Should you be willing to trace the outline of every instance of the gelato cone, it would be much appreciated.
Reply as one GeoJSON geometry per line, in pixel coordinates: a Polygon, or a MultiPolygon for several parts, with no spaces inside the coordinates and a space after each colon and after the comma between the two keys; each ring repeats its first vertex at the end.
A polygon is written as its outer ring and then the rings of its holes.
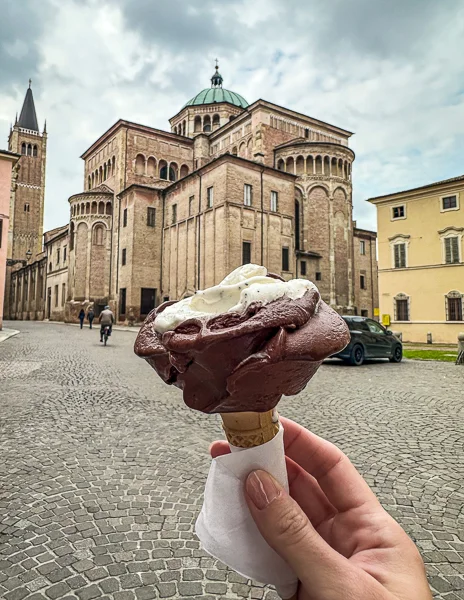
{"type": "Polygon", "coordinates": [[[261,468],[268,471],[288,490],[282,430],[275,408],[282,396],[299,394],[314,375],[324,359],[342,350],[351,339],[344,320],[322,300],[315,285],[304,279],[285,281],[258,265],[245,265],[235,270],[218,285],[177,302],[165,302],[148,316],[138,335],[134,351],[152,366],[165,383],[181,388],[186,406],[209,414],[220,413],[232,454],[214,458],[206,484],[204,504],[196,524],[196,531],[206,550],[247,577],[275,585],[278,592],[283,598],[293,598],[297,588],[297,578],[288,565],[264,541],[250,515],[243,494],[244,481],[251,470],[261,468]]]}

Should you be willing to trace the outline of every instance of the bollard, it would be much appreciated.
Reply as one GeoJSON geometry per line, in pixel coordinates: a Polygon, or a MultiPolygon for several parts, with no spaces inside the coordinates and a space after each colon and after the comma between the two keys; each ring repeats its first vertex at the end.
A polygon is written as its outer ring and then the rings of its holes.
{"type": "Polygon", "coordinates": [[[456,365],[464,365],[464,332],[460,332],[458,335],[458,356],[456,360],[456,365]]]}
{"type": "Polygon", "coordinates": [[[429,332],[427,334],[427,344],[432,344],[432,334],[433,333],[429,332]]]}

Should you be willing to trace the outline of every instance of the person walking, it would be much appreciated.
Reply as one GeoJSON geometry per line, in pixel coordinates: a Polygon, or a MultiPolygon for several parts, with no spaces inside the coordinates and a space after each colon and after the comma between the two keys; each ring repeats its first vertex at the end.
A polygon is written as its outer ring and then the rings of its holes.
{"type": "Polygon", "coordinates": [[[93,308],[94,307],[90,307],[87,314],[87,318],[89,322],[89,326],[91,330],[92,329],[92,325],[95,315],[93,308]]]}
{"type": "Polygon", "coordinates": [[[80,323],[80,330],[81,328],[82,330],[85,317],[85,312],[83,308],[82,308],[78,316],[80,323]]]}

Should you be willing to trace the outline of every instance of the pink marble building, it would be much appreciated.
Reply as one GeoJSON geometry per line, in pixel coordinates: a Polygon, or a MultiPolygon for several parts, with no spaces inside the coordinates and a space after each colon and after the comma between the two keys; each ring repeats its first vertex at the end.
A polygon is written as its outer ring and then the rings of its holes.
{"type": "Polygon", "coordinates": [[[20,158],[19,154],[14,153],[4,150],[0,150],[0,331],[2,328],[6,270],[6,265],[8,242],[10,199],[12,184],[12,171],[20,158]]]}

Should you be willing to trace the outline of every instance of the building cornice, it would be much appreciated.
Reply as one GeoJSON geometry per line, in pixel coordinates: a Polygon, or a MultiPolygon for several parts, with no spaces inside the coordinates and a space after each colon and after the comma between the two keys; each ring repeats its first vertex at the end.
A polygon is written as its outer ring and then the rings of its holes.
{"type": "Polygon", "coordinates": [[[22,155],[15,153],[5,150],[1,150],[0,148],[0,159],[9,161],[14,165],[18,162],[22,155]]]}
{"type": "Polygon", "coordinates": [[[436,195],[444,190],[449,191],[458,186],[456,185],[464,186],[464,175],[462,175],[457,177],[444,180],[411,189],[376,197],[369,198],[365,201],[375,204],[386,204],[393,201],[397,202],[401,200],[412,199],[410,200],[421,199],[428,195],[436,195]]]}
{"type": "Polygon", "coordinates": [[[262,99],[258,99],[245,110],[252,112],[255,108],[264,107],[276,112],[280,112],[281,114],[305,120],[309,124],[330,129],[333,132],[346,137],[351,137],[354,133],[320,120],[314,118],[304,114],[273,103],[262,99]]]}
{"type": "Polygon", "coordinates": [[[307,146],[316,148],[320,146],[333,148],[335,150],[348,151],[355,160],[355,154],[353,150],[347,146],[331,142],[317,141],[301,140],[301,137],[294,141],[290,141],[275,147],[273,151],[275,155],[280,151],[289,150],[294,147],[307,146]]]}
{"type": "Polygon", "coordinates": [[[119,193],[117,197],[122,197],[130,191],[137,188],[140,189],[160,192],[171,191],[176,188],[177,185],[186,181],[190,178],[200,175],[208,171],[216,165],[216,163],[225,162],[229,162],[243,164],[257,171],[269,172],[274,175],[278,175],[294,181],[298,178],[296,175],[275,169],[275,168],[228,153],[224,153],[180,179],[163,188],[157,188],[153,186],[148,186],[141,184],[133,183],[119,193]]]}
{"type": "Polygon", "coordinates": [[[116,134],[119,129],[124,128],[135,130],[147,134],[155,134],[159,136],[164,137],[169,140],[184,144],[187,146],[193,146],[193,139],[175,134],[167,131],[154,128],[133,122],[121,119],[120,119],[97,139],[79,158],[85,159],[110,137],[116,134]]]}

